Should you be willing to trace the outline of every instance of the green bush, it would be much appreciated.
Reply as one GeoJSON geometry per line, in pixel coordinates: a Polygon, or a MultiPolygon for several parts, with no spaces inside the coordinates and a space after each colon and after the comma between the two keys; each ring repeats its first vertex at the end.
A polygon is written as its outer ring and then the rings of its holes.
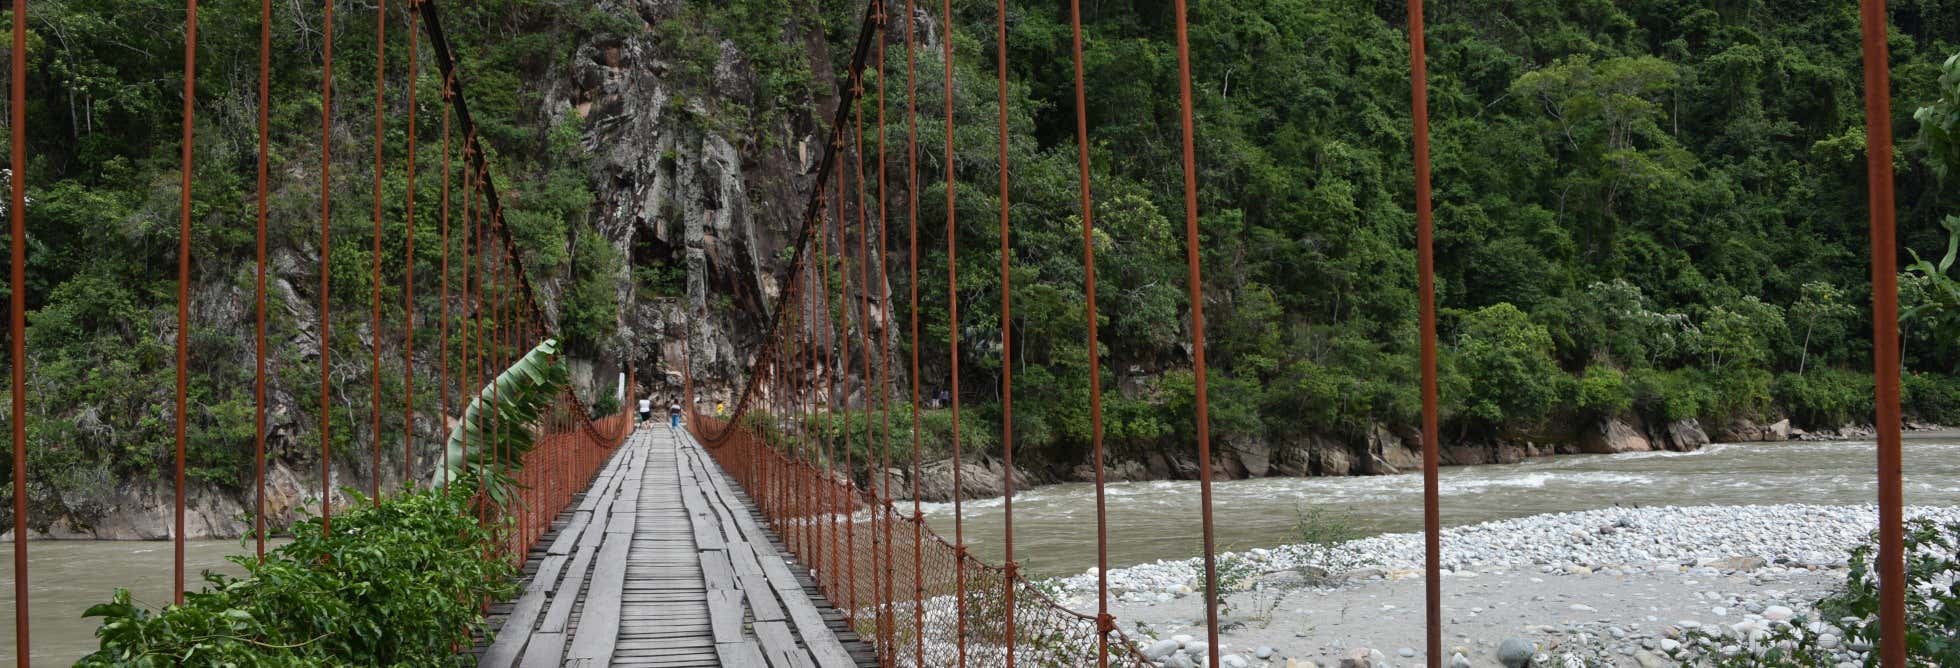
{"type": "Polygon", "coordinates": [[[1468,314],[1464,317],[1463,332],[1457,344],[1458,365],[1468,383],[1469,398],[1466,402],[1466,416],[1487,426],[1534,424],[1546,417],[1556,404],[1561,384],[1566,379],[1551,359],[1552,343],[1548,331],[1509,303],[1500,303],[1468,314]]]}
{"type": "Polygon", "coordinates": [[[1642,416],[1657,422],[1667,422],[1711,416],[1716,402],[1713,390],[1708,386],[1701,373],[1690,369],[1663,370],[1655,369],[1640,369],[1628,375],[1634,396],[1634,405],[1642,416]]]}
{"type": "Polygon", "coordinates": [[[1577,381],[1573,407],[1585,415],[1597,418],[1613,417],[1623,414],[1632,407],[1634,399],[1633,389],[1624,373],[1610,366],[1595,364],[1587,368],[1584,374],[1577,381]]]}
{"type": "Polygon", "coordinates": [[[469,510],[472,485],[458,485],[389,497],[376,506],[358,498],[332,520],[329,534],[315,518],[293,527],[294,542],[272,551],[262,562],[251,556],[230,557],[248,572],[242,579],[207,572],[208,588],[186,595],[185,603],[153,611],[134,604],[128,590],[118,589],[112,601],[89,608],[84,616],[102,618],[99,649],[81,660],[77,666],[308,666],[467,665],[470,658],[455,651],[483,628],[482,601],[512,596],[516,569],[492,550],[494,539],[469,510]]]}
{"type": "Polygon", "coordinates": [[[1816,428],[1834,428],[1845,424],[1870,422],[1873,416],[1873,382],[1870,373],[1835,370],[1813,369],[1804,374],[1786,373],[1777,378],[1772,389],[1777,404],[1800,425],[1816,428]]]}
{"type": "Polygon", "coordinates": [[[1945,375],[1921,373],[1907,373],[1902,377],[1904,413],[1913,419],[1948,425],[1960,424],[1960,380],[1945,375]]]}

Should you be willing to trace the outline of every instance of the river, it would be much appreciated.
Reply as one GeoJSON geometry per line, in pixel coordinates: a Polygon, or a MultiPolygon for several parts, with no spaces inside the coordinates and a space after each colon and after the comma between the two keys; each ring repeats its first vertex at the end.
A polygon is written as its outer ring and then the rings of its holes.
{"type": "MultiPolygon", "coordinates": [[[[1442,520],[1446,527],[1530,515],[1623,505],[1870,504],[1876,499],[1875,446],[1871,441],[1716,444],[1691,453],[1662,452],[1563,456],[1511,464],[1443,468],[1439,480],[1442,520]]],[[[1420,531],[1422,518],[1420,473],[1388,476],[1319,478],[1268,478],[1214,482],[1215,542],[1221,552],[1287,544],[1303,511],[1349,525],[1363,534],[1420,531]]],[[[1149,481],[1107,485],[1110,567],[1196,556],[1202,543],[1197,481],[1149,481]]],[[[1036,578],[1077,574],[1096,564],[1094,485],[1072,483],[1034,487],[1015,496],[1015,554],[1024,571],[1036,578]]],[[[1906,503],[1916,505],[1960,505],[1960,432],[1908,433],[1904,446],[1906,503]]],[[[997,498],[963,503],[965,538],[979,556],[996,564],[1002,555],[1003,502],[997,498]]],[[[953,535],[953,507],[947,503],[926,506],[927,521],[949,541],[953,535]]]]}
{"type": "MultiPolygon", "coordinates": [[[[1563,456],[1515,464],[1444,468],[1439,481],[1445,525],[1619,505],[1727,505],[1779,503],[1866,504],[1875,499],[1874,444],[1855,442],[1714,445],[1697,452],[1563,456]]],[[[93,622],[79,617],[87,606],[107,600],[114,587],[130,587],[141,602],[168,601],[171,577],[171,545],[166,542],[35,541],[30,547],[34,660],[41,665],[65,665],[94,647],[93,622]]],[[[1239,550],[1287,543],[1304,509],[1348,523],[1363,534],[1419,530],[1422,521],[1420,475],[1330,478],[1270,478],[1219,482],[1213,487],[1218,549],[1239,550]]],[[[1196,555],[1200,544],[1196,481],[1150,481],[1108,486],[1111,567],[1196,555]]],[[[1073,575],[1095,564],[1093,485],[1071,483],[1042,486],[1022,492],[1015,500],[1017,558],[1033,577],[1073,575]]],[[[1910,434],[1905,445],[1906,502],[1917,505],[1960,505],[1960,433],[1910,434]]],[[[1001,557],[1002,500],[990,499],[964,503],[966,539],[985,560],[1001,557]]],[[[190,570],[239,570],[223,557],[251,551],[235,540],[189,542],[190,570]]],[[[927,519],[949,539],[953,533],[952,504],[927,504],[927,519]]],[[[0,616],[12,618],[12,572],[0,579],[0,616]]],[[[0,666],[14,662],[12,629],[0,627],[0,666]]],[[[0,549],[11,560],[11,543],[0,549]]]]}

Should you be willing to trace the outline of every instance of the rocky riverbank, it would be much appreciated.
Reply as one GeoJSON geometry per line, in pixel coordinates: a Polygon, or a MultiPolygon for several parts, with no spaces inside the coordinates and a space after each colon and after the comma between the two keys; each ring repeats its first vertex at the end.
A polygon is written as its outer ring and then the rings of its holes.
{"type": "MultiPolygon", "coordinates": [[[[1763,423],[1738,419],[1708,428],[1695,418],[1652,425],[1636,419],[1611,419],[1588,427],[1558,430],[1544,439],[1444,446],[1438,454],[1442,466],[1509,464],[1559,455],[1697,451],[1713,443],[1869,440],[1876,434],[1872,426],[1850,424],[1835,428],[1802,429],[1786,419],[1763,423]]],[[[1390,475],[1421,470],[1420,434],[1411,429],[1375,423],[1361,436],[1349,438],[1309,435],[1282,439],[1224,438],[1214,442],[1213,478],[1223,480],[1274,477],[1326,477],[1390,475]]],[[[1160,447],[1144,453],[1112,452],[1105,465],[1105,480],[1113,482],[1197,479],[1199,468],[1191,451],[1160,447]]],[[[925,463],[915,472],[901,467],[891,470],[892,498],[911,499],[914,475],[922,502],[950,502],[955,491],[952,459],[944,458],[925,463]]],[[[982,454],[970,454],[959,470],[964,499],[994,498],[1004,493],[1004,468],[998,459],[982,454]]],[[[1092,463],[1021,462],[1016,471],[1017,490],[1040,484],[1094,481],[1092,463]]],[[[1906,432],[1921,433],[1947,431],[1940,425],[1912,422],[1905,425],[1906,432]]],[[[862,472],[861,483],[874,487],[883,482],[868,469],[862,472]]]]}
{"type": "MultiPolygon", "coordinates": [[[[1678,666],[1699,656],[1743,651],[1781,625],[1797,624],[1839,653],[1839,662],[1860,663],[1869,648],[1845,641],[1838,620],[1817,620],[1812,604],[1844,581],[1849,550],[1865,542],[1877,519],[1871,506],[1779,505],[1623,508],[1534,516],[1446,529],[1442,535],[1446,666],[1517,666],[1522,659],[1593,661],[1579,665],[1678,666]]],[[[1330,545],[1293,545],[1222,555],[1218,560],[1223,600],[1221,645],[1227,666],[1420,666],[1425,659],[1421,535],[1390,534],[1330,545]]],[[[1113,613],[1147,652],[1166,666],[1192,666],[1205,653],[1202,563],[1193,559],[1145,564],[1109,572],[1113,613]]],[[[1093,571],[1048,582],[1072,608],[1094,611],[1097,577],[1093,571]]],[[[1908,516],[1960,522],[1960,507],[1910,508],[1908,516]]]]}

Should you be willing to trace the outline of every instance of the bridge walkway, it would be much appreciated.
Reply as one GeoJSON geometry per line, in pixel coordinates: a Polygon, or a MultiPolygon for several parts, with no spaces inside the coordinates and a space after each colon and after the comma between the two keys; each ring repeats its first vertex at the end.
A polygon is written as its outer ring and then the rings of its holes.
{"type": "Polygon", "coordinates": [[[689,435],[658,425],[640,429],[621,446],[578,502],[562,515],[526,561],[521,595],[492,609],[493,640],[479,649],[479,665],[489,668],[534,668],[620,666],[668,667],[841,668],[878,665],[874,655],[819,593],[806,570],[789,558],[776,538],[759,523],[753,504],[689,435]]]}

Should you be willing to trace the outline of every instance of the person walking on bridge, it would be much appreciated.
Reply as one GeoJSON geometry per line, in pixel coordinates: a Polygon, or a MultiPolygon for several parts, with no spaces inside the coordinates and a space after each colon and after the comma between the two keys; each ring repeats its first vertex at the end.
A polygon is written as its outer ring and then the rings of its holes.
{"type": "Polygon", "coordinates": [[[682,409],[679,403],[676,401],[670,405],[670,427],[678,430],[680,421],[682,409]]]}
{"type": "Polygon", "coordinates": [[[638,400],[638,415],[640,423],[651,419],[651,398],[643,397],[638,400]]]}
{"type": "Polygon", "coordinates": [[[718,419],[726,419],[727,413],[725,401],[718,400],[715,409],[715,414],[718,419]]]}

